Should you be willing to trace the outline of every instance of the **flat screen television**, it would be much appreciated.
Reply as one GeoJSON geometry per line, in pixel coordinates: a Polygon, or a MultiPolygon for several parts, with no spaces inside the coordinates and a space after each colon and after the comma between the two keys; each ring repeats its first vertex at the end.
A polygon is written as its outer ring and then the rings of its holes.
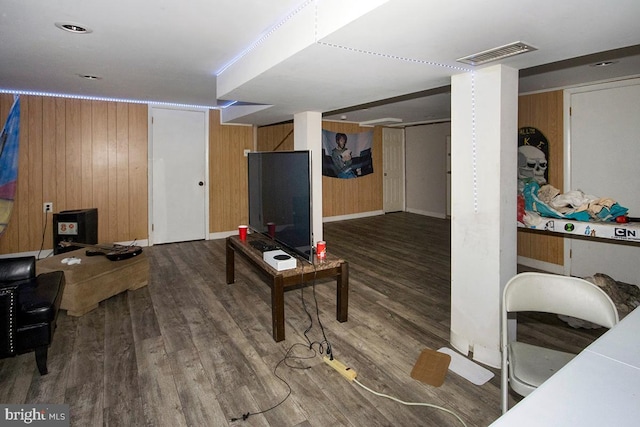
{"type": "Polygon", "coordinates": [[[248,181],[249,227],[254,231],[269,237],[278,243],[283,249],[313,264],[312,188],[311,165],[311,151],[275,151],[273,152],[249,152],[248,157],[248,181]]]}

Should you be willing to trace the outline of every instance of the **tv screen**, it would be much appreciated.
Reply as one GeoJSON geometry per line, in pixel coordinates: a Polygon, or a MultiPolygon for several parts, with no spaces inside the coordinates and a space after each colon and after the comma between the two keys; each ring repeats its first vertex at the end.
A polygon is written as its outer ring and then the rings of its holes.
{"type": "Polygon", "coordinates": [[[312,208],[311,155],[310,151],[275,151],[273,152],[249,152],[248,157],[249,223],[249,227],[254,231],[269,237],[296,255],[309,262],[313,262],[312,208]]]}

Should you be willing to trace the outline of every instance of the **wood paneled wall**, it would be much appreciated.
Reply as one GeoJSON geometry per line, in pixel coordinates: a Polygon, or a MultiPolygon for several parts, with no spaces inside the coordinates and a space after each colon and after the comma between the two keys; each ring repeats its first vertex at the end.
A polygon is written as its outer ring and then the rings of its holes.
{"type": "MultiPolygon", "coordinates": [[[[546,137],[549,144],[548,172],[549,184],[563,192],[563,111],[563,90],[519,96],[518,127],[530,126],[539,129],[546,137]]],[[[558,265],[564,265],[564,239],[556,235],[546,235],[518,229],[518,255],[529,258],[558,265]]]]}
{"type": "MultiPolygon", "coordinates": [[[[383,210],[382,137],[382,127],[374,127],[372,154],[374,173],[355,179],[340,179],[322,176],[323,191],[323,217],[327,217],[349,215],[374,211],[379,211],[383,210]]],[[[293,150],[294,146],[293,137],[293,123],[275,125],[258,128],[257,139],[257,149],[261,151],[272,151],[276,146],[278,150],[293,150]]],[[[322,128],[333,132],[354,133],[367,132],[373,129],[369,127],[362,127],[353,123],[323,121],[322,128]]]]}
{"type": "Polygon", "coordinates": [[[247,159],[244,155],[244,149],[253,150],[254,132],[254,126],[220,125],[220,110],[210,110],[209,161],[209,190],[209,212],[210,216],[209,225],[210,233],[223,232],[237,229],[237,225],[248,222],[248,181],[247,159]]]}
{"type": "MultiPolygon", "coordinates": [[[[45,97],[21,96],[21,137],[19,175],[16,202],[10,223],[0,240],[0,254],[26,252],[52,248],[52,216],[42,213],[43,202],[53,202],[55,212],[92,207],[99,208],[99,242],[143,240],[148,238],[148,105],[45,97]]],[[[209,152],[210,156],[209,233],[234,230],[238,224],[247,221],[247,175],[245,149],[253,149],[253,126],[220,125],[219,110],[210,110],[209,152]]],[[[4,124],[13,101],[13,95],[0,95],[0,118],[4,124]]]]}
{"type": "Polygon", "coordinates": [[[257,131],[257,151],[289,151],[294,150],[294,136],[293,134],[294,126],[293,122],[276,125],[259,127],[257,131]]]}
{"type": "MultiPolygon", "coordinates": [[[[33,96],[21,96],[20,144],[18,182],[16,201],[10,222],[5,233],[0,238],[0,254],[52,249],[52,215],[43,213],[43,202],[53,202],[54,212],[94,207],[99,209],[98,237],[100,242],[128,241],[148,238],[147,131],[147,105],[33,96]]],[[[13,95],[1,94],[0,99],[0,119],[3,124],[13,101],[13,95]]]]}

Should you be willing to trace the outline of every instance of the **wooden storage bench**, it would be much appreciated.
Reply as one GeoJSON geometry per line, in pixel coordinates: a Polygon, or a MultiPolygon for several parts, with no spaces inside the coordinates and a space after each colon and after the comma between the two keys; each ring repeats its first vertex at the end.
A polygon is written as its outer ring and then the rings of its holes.
{"type": "Polygon", "coordinates": [[[81,316],[96,308],[101,301],[124,291],[137,289],[148,284],[149,268],[148,260],[144,252],[127,260],[112,261],[103,256],[86,256],[86,249],[79,249],[74,251],[64,253],[40,260],[36,264],[37,273],[61,270],[65,272],[66,286],[64,290],[60,308],[66,310],[68,315],[75,316],[81,316]],[[62,263],[63,258],[76,257],[81,259],[81,263],[71,265],[62,263]]]}

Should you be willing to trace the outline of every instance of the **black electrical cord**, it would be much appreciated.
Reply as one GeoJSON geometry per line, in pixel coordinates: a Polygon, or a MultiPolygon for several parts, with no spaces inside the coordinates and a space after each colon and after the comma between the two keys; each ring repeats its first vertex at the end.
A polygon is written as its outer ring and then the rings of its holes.
{"type": "Polygon", "coordinates": [[[239,417],[234,417],[230,419],[231,422],[243,420],[247,420],[250,416],[263,414],[276,408],[283,404],[290,396],[292,392],[291,386],[277,373],[278,367],[283,363],[288,367],[295,369],[310,369],[310,366],[296,366],[289,363],[290,359],[299,360],[306,360],[315,358],[318,354],[324,354],[326,345],[326,353],[333,361],[332,347],[326,336],[324,328],[320,319],[319,309],[315,289],[317,271],[314,264],[314,276],[312,282],[313,293],[316,309],[316,317],[323,336],[323,341],[318,342],[316,341],[312,342],[307,334],[313,327],[313,318],[307,308],[304,298],[304,268],[301,272],[301,297],[303,308],[309,319],[310,324],[304,332],[307,344],[297,343],[293,344],[287,351],[284,356],[276,365],[273,372],[276,377],[286,385],[288,390],[286,396],[276,404],[267,409],[256,412],[248,412],[239,417]],[[298,346],[302,347],[313,352],[311,356],[291,356],[291,352],[298,346]],[[314,345],[318,345],[318,350],[313,349],[314,345]]]}
{"type": "Polygon", "coordinates": [[[45,213],[44,219],[43,230],[42,236],[40,249],[38,252],[37,259],[40,259],[40,256],[44,246],[44,242],[46,233],[47,223],[48,223],[47,218],[48,215],[47,215],[49,211],[47,210],[45,213]]]}
{"type": "Polygon", "coordinates": [[[301,299],[304,310],[309,320],[309,325],[304,332],[304,335],[310,348],[312,348],[314,344],[318,344],[318,352],[322,354],[326,353],[333,361],[332,349],[331,345],[327,337],[322,323],[320,319],[319,307],[315,290],[317,271],[314,264],[314,276],[312,282],[312,288],[316,311],[316,317],[324,340],[319,342],[318,341],[312,342],[309,338],[307,334],[313,327],[313,319],[307,308],[304,298],[304,285],[301,289],[301,299]]]}
{"type": "MultiPolygon", "coordinates": [[[[312,330],[313,326],[313,319],[307,308],[304,297],[304,272],[302,269],[301,274],[301,285],[302,283],[301,292],[301,300],[302,306],[304,310],[307,315],[309,322],[309,326],[305,329],[304,334],[306,340],[309,345],[309,348],[312,348],[313,344],[307,334],[312,330]]],[[[315,274],[314,279],[315,281],[315,274]]]]}
{"type": "Polygon", "coordinates": [[[307,341],[309,348],[312,348],[313,344],[311,340],[308,336],[308,333],[312,330],[313,326],[313,319],[306,306],[306,304],[304,298],[304,288],[301,288],[301,303],[309,321],[309,326],[307,327],[303,333],[304,336],[307,341]]]}
{"type": "Polygon", "coordinates": [[[306,345],[299,343],[294,343],[287,351],[284,356],[276,365],[273,372],[278,379],[285,384],[288,390],[286,396],[280,401],[271,407],[267,409],[256,412],[248,412],[239,417],[234,417],[229,420],[232,422],[242,420],[247,420],[250,416],[263,414],[276,408],[283,404],[290,396],[292,392],[291,386],[277,373],[277,370],[280,365],[284,363],[288,367],[296,369],[309,369],[309,366],[295,366],[288,363],[288,359],[305,360],[314,358],[317,354],[315,350],[311,349],[314,353],[310,356],[292,356],[291,353],[294,348],[300,346],[309,349],[306,345]]]}

